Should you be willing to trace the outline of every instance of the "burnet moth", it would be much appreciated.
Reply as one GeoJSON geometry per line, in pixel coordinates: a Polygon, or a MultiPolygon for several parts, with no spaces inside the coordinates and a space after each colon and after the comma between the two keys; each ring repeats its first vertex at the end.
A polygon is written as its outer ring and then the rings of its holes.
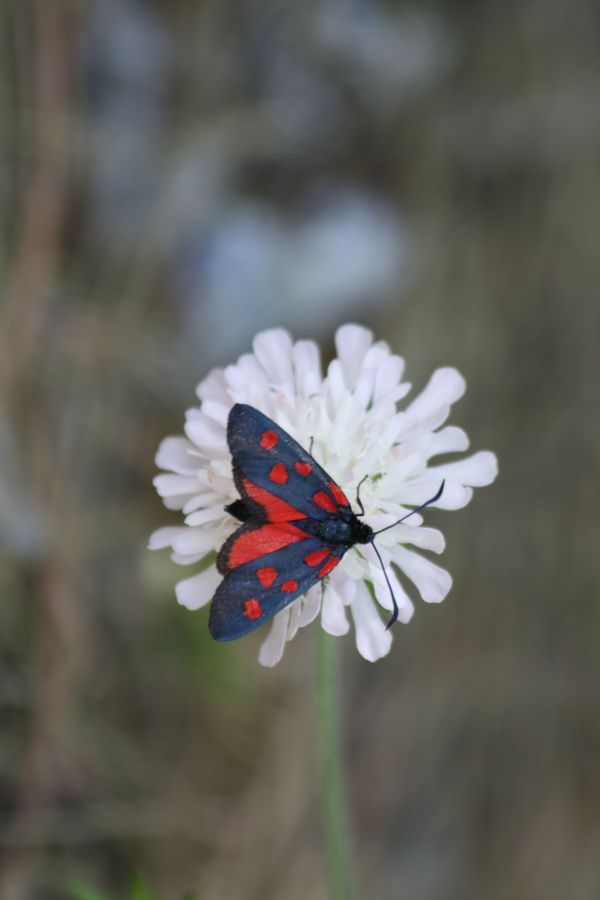
{"type": "Polygon", "coordinates": [[[361,512],[354,513],[345,494],[313,457],[270,418],[249,405],[235,404],[228,417],[227,439],[233,462],[233,475],[240,497],[225,509],[242,523],[223,545],[217,556],[217,569],[224,576],[212,600],[208,627],[213,638],[222,642],[239,638],[261,625],[325,577],[339,564],[347,550],[357,544],[371,544],[380,561],[392,599],[393,611],[388,628],[398,619],[398,606],[384,565],[374,540],[377,535],[395,526],[439,499],[444,488],[444,481],[435,496],[390,525],[376,532],[362,520],[364,509],[360,497],[360,486],[367,477],[358,485],[356,503],[361,512]]]}

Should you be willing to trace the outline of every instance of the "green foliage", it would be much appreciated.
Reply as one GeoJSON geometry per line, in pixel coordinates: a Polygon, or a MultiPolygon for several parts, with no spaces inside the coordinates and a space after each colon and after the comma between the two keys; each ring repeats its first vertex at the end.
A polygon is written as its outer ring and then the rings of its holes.
{"type": "Polygon", "coordinates": [[[160,900],[151,890],[139,873],[136,873],[132,881],[130,896],[130,900],[160,900]]]}
{"type": "MultiPolygon", "coordinates": [[[[147,883],[138,872],[133,877],[127,900],[162,900],[150,888],[147,883]]],[[[72,900],[116,900],[115,897],[78,883],[71,886],[71,896],[72,900]]],[[[181,900],[197,900],[197,895],[193,892],[186,892],[181,898],[181,900]]]]}
{"type": "Polygon", "coordinates": [[[75,884],[71,886],[71,894],[72,900],[114,900],[106,894],[81,884],[75,884]]]}

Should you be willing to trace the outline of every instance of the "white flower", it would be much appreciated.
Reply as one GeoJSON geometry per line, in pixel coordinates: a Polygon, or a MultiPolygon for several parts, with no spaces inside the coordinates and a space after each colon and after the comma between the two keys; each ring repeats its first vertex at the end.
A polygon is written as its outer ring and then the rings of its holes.
{"type": "MultiPolygon", "coordinates": [[[[490,484],[497,475],[496,455],[486,450],[456,461],[432,465],[433,457],[466,450],[469,442],[465,431],[453,426],[441,427],[448,417],[451,405],[463,395],[466,382],[454,368],[436,369],[424,390],[400,411],[397,407],[412,387],[401,380],[405,363],[365,328],[350,323],[338,329],[336,337],[337,358],[330,363],[324,378],[317,345],[309,340],[294,342],[286,331],[276,328],[256,335],[252,353],[242,355],[236,364],[212,371],[196,388],[201,405],[186,412],[185,437],[168,437],[160,444],[155,463],[166,472],[153,481],[167,508],[184,511],[185,525],[161,528],[150,537],[150,549],[172,547],[172,559],[183,566],[198,563],[220,546],[240,524],[223,508],[237,498],[226,437],[227,418],[233,403],[248,403],[272,418],[307,449],[312,439],[312,454],[351,499],[364,475],[369,476],[360,489],[366,520],[377,531],[434,496],[445,478],[445,488],[434,506],[456,510],[471,501],[472,488],[490,484]]],[[[389,653],[393,633],[385,629],[392,603],[383,572],[370,544],[352,547],[329,577],[276,615],[258,656],[262,665],[273,666],[281,659],[286,642],[321,613],[321,626],[332,635],[347,634],[352,616],[358,652],[372,662],[389,653]]],[[[450,574],[417,551],[441,552],[445,547],[442,532],[422,526],[422,516],[417,513],[406,522],[381,534],[376,540],[400,609],[399,620],[408,623],[415,609],[404,584],[411,582],[425,602],[441,602],[452,584],[450,574]]],[[[176,592],[178,602],[192,610],[207,605],[221,579],[214,562],[198,574],[177,583],[176,592]]]]}

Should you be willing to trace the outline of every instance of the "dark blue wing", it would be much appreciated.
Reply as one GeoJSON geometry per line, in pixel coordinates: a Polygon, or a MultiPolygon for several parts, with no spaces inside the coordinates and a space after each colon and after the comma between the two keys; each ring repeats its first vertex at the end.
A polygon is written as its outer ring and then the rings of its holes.
{"type": "MultiPolygon", "coordinates": [[[[263,553],[232,568],[222,581],[213,598],[209,616],[209,629],[213,638],[220,641],[234,640],[257,628],[327,575],[339,563],[346,549],[343,545],[331,546],[316,538],[307,536],[303,539],[294,540],[277,551],[263,553]]],[[[272,539],[277,525],[247,523],[232,536],[234,549],[236,540],[243,540],[238,558],[244,560],[252,551],[252,540],[258,552],[265,549],[265,535],[259,535],[260,530],[269,529],[268,540],[272,539]]]]}
{"type": "Polygon", "coordinates": [[[233,459],[234,478],[241,496],[248,504],[254,517],[273,522],[293,521],[301,518],[324,519],[338,516],[341,509],[349,508],[349,502],[340,488],[310,454],[272,420],[251,406],[236,403],[230,411],[227,429],[227,439],[233,459]]]}

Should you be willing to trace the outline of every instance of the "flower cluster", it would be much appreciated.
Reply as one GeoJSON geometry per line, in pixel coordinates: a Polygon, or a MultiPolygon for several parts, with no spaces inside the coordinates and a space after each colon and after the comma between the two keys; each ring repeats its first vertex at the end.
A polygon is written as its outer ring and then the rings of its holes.
{"type": "MultiPolygon", "coordinates": [[[[153,481],[167,508],[183,511],[185,525],[160,528],[149,538],[151,550],[171,546],[173,561],[183,565],[197,564],[216,551],[239,524],[223,508],[237,498],[226,437],[227,415],[235,402],[247,403],[268,415],[307,449],[312,440],[312,455],[352,499],[361,480],[368,475],[360,490],[366,521],[377,531],[435,495],[445,478],[445,488],[434,506],[458,510],[471,500],[472,488],[490,484],[497,475],[496,456],[486,450],[456,461],[431,464],[434,457],[467,450],[469,442],[463,429],[444,425],[452,404],[462,396],[466,382],[454,368],[436,369],[424,390],[402,409],[397,408],[412,387],[402,380],[405,363],[382,342],[375,342],[369,329],[350,323],[336,332],[337,355],[323,375],[318,346],[308,339],[294,343],[286,330],[272,329],[256,335],[252,353],[245,354],[233,365],[212,371],[197,387],[200,405],[187,411],[184,437],[168,437],[160,444],[155,463],[166,472],[153,481]]],[[[276,615],[260,650],[259,661],[269,667],[280,661],[286,642],[320,614],[322,627],[332,635],[344,635],[350,628],[348,613],[352,616],[358,651],[371,662],[387,654],[393,639],[378,608],[390,611],[392,604],[384,575],[371,545],[353,547],[329,577],[276,615]]],[[[401,622],[409,622],[415,608],[404,585],[410,581],[426,603],[443,601],[452,584],[449,573],[417,551],[441,552],[445,547],[442,532],[423,526],[420,513],[384,533],[376,540],[399,606],[401,622]]],[[[179,582],[176,588],[178,602],[194,611],[209,602],[221,578],[213,561],[198,574],[179,582]]]]}

